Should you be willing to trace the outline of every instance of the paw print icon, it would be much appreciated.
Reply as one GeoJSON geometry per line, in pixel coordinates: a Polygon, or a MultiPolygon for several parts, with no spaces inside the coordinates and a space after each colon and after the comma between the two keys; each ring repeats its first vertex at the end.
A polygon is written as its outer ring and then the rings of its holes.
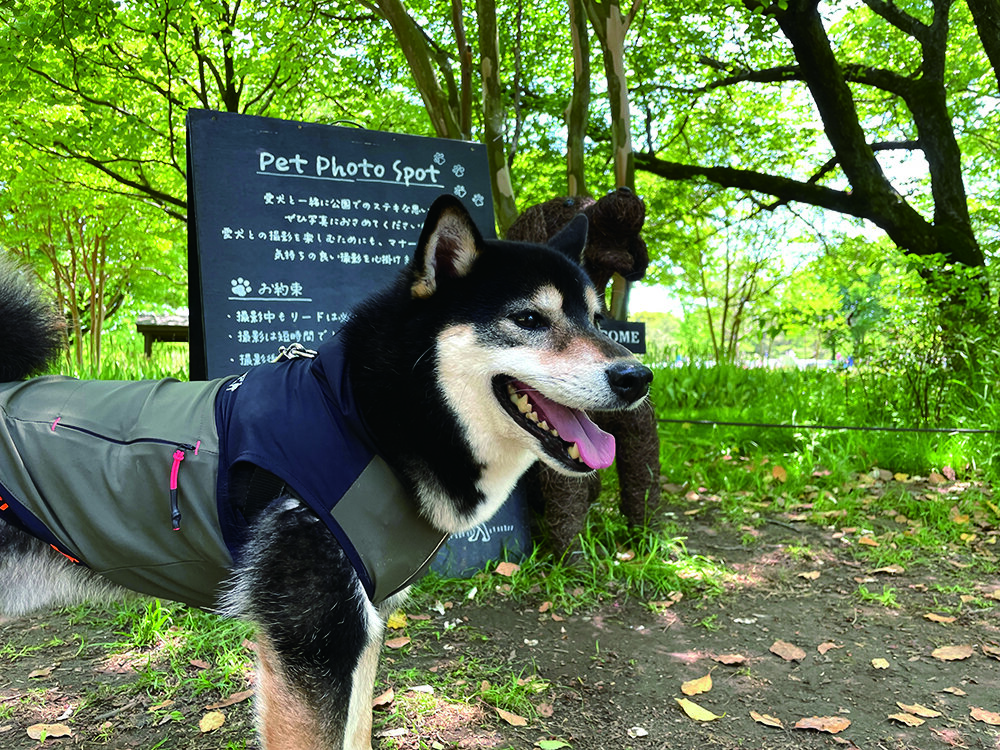
{"type": "Polygon", "coordinates": [[[231,290],[233,294],[239,297],[246,297],[252,290],[250,281],[242,277],[238,277],[238,278],[231,280],[231,290]]]}

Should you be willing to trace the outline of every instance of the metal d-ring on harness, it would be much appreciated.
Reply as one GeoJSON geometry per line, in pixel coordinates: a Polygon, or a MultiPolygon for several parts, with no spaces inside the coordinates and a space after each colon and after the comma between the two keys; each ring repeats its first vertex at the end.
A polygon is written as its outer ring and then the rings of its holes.
{"type": "Polygon", "coordinates": [[[277,356],[271,361],[276,363],[279,362],[301,358],[312,359],[317,356],[317,351],[307,348],[299,342],[295,342],[287,346],[283,346],[279,347],[277,356]]]}

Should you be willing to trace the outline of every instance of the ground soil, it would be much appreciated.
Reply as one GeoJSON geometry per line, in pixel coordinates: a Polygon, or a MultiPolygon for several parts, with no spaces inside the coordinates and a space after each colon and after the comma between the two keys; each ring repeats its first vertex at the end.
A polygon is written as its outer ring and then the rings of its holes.
{"type": "MultiPolygon", "coordinates": [[[[970,581],[959,560],[897,573],[876,573],[854,559],[836,533],[813,526],[777,521],[763,525],[757,543],[748,548],[715,524],[690,526],[688,550],[718,558],[739,574],[725,595],[707,600],[685,599],[654,611],[643,602],[610,593],[597,609],[567,613],[547,608],[543,601],[513,602],[494,592],[480,592],[475,601],[456,601],[446,612],[409,610],[422,619],[405,648],[386,649],[376,693],[392,689],[394,698],[376,712],[376,748],[674,748],[822,748],[839,746],[871,749],[1000,748],[1000,727],[986,722],[1000,713],[1000,605],[986,596],[1000,588],[997,576],[970,581]],[[513,679],[537,676],[532,712],[504,717],[479,697],[456,703],[454,696],[481,694],[476,665],[513,679]],[[681,711],[682,683],[711,674],[711,690],[688,698],[720,718],[699,722],[681,711]],[[919,704],[940,714],[915,727],[889,717],[906,713],[898,704],[919,704]],[[861,582],[874,592],[894,588],[897,607],[863,601],[856,595],[861,582]],[[793,727],[810,716],[844,721],[835,733],[793,727]],[[969,646],[966,658],[943,660],[934,650],[949,646],[969,646]],[[771,651],[778,640],[802,649],[789,660],[771,651]],[[780,719],[784,728],[771,727],[752,718],[751,712],[780,719]],[[957,619],[943,624],[924,617],[947,612],[957,619]],[[737,664],[720,663],[719,656],[736,654],[744,660],[737,664]],[[960,602],[972,590],[977,600],[960,602]]],[[[108,660],[100,645],[112,636],[50,614],[0,627],[0,750],[45,747],[194,748],[260,747],[252,736],[249,700],[222,708],[226,724],[205,734],[197,727],[208,705],[226,695],[177,695],[168,710],[157,706],[162,696],[113,689],[135,677],[135,662],[108,660]],[[27,736],[26,729],[36,723],[65,723],[75,736],[39,742],[27,736]],[[46,647],[18,657],[24,647],[41,644],[46,647]]]]}

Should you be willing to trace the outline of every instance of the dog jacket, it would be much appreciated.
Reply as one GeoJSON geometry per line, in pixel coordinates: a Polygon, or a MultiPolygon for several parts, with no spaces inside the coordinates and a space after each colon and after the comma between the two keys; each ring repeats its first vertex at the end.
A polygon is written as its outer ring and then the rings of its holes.
{"type": "Polygon", "coordinates": [[[0,385],[0,511],[6,520],[48,543],[69,558],[132,590],[212,609],[247,537],[248,519],[229,493],[231,471],[251,463],[278,477],[322,519],[350,559],[370,599],[377,603],[409,584],[427,566],[446,537],[420,517],[414,500],[379,455],[354,405],[340,343],[335,339],[322,346],[316,359],[296,359],[254,368],[238,378],[189,383],[172,380],[130,382],[86,381],[54,376],[0,385]]]}

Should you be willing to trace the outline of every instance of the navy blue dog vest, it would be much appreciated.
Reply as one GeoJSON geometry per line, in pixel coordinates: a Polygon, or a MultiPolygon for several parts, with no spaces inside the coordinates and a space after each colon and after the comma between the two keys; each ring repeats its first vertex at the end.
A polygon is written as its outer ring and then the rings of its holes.
{"type": "Polygon", "coordinates": [[[130,589],[207,608],[216,606],[222,585],[247,538],[247,521],[230,495],[230,478],[235,467],[251,464],[277,476],[323,520],[350,559],[370,599],[377,603],[410,583],[426,566],[446,537],[420,516],[414,499],[379,456],[353,400],[340,343],[335,339],[323,345],[315,359],[295,359],[253,368],[239,378],[190,383],[174,381],[109,382],[50,377],[0,385],[0,511],[2,517],[48,543],[71,559],[130,589]]]}

